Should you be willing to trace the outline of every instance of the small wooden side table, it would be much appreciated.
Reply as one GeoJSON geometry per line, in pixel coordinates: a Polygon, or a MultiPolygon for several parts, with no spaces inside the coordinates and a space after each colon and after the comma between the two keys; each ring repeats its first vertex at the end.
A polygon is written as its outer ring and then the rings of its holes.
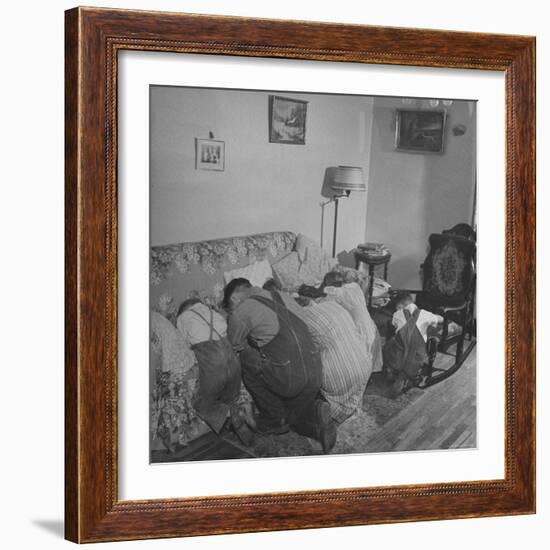
{"type": "Polygon", "coordinates": [[[384,267],[384,280],[387,281],[388,273],[388,265],[391,258],[391,253],[382,256],[380,255],[371,255],[367,252],[360,249],[355,249],[354,254],[356,265],[356,269],[359,269],[361,262],[369,266],[368,267],[369,280],[367,305],[370,309],[372,305],[372,300],[374,280],[374,272],[376,267],[383,265],[384,267]]]}

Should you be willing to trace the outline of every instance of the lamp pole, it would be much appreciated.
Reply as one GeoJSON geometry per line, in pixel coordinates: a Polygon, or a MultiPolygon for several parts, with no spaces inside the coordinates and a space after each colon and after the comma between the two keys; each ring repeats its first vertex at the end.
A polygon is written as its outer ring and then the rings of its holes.
{"type": "Polygon", "coordinates": [[[336,255],[336,239],[337,233],[338,211],[339,198],[349,197],[351,192],[350,190],[345,190],[344,192],[338,195],[334,195],[333,200],[335,204],[334,217],[333,241],[333,246],[332,255],[335,259],[336,255]]]}
{"type": "Polygon", "coordinates": [[[334,219],[333,240],[333,244],[332,255],[335,259],[336,255],[336,239],[337,231],[338,209],[339,197],[337,194],[334,198],[335,205],[334,214],[334,219]]]}
{"type": "MultiPolygon", "coordinates": [[[[339,199],[345,197],[349,197],[352,190],[357,191],[366,191],[366,186],[363,180],[362,169],[359,167],[341,165],[337,167],[331,177],[331,182],[330,187],[336,192],[331,199],[335,203],[334,218],[333,240],[332,247],[332,256],[336,259],[336,242],[337,234],[338,212],[339,199]]],[[[326,203],[321,203],[323,210],[326,203]]],[[[323,220],[324,209],[322,215],[322,224],[323,220]]],[[[321,241],[322,243],[322,234],[321,241]]]]}

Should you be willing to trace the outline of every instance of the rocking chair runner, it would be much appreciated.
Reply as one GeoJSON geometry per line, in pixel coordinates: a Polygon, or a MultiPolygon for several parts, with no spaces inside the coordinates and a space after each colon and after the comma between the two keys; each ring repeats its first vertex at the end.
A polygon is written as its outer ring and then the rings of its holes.
{"type": "Polygon", "coordinates": [[[430,250],[422,266],[423,274],[423,290],[398,290],[394,294],[405,293],[416,295],[416,303],[418,307],[439,315],[443,318],[443,325],[439,334],[428,337],[427,348],[428,361],[425,366],[420,387],[428,387],[448,377],[458,370],[475,345],[475,315],[476,249],[475,234],[471,228],[466,237],[462,230],[466,224],[459,224],[460,232],[454,232],[455,227],[440,234],[432,234],[429,238],[430,250]],[[455,360],[452,366],[445,370],[433,368],[437,352],[453,355],[455,360]],[[464,350],[466,333],[469,337],[469,346],[464,350]],[[457,349],[452,354],[447,351],[455,343],[457,349]],[[461,329],[454,331],[449,329],[452,327],[461,329]]]}

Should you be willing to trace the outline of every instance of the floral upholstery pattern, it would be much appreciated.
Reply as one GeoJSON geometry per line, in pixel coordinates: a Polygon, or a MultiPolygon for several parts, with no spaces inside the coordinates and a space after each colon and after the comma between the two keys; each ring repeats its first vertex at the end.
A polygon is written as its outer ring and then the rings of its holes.
{"type": "Polygon", "coordinates": [[[183,243],[171,245],[152,247],[151,264],[151,284],[155,286],[174,273],[174,267],[181,273],[187,273],[192,265],[199,265],[206,275],[214,275],[225,263],[237,264],[241,258],[247,257],[249,263],[266,258],[269,253],[274,258],[284,251],[291,252],[297,236],[291,231],[266,233],[241,237],[226,238],[192,243],[183,243]]]}
{"type": "Polygon", "coordinates": [[[429,238],[430,250],[424,264],[424,289],[425,293],[440,303],[440,306],[455,306],[463,303],[467,299],[475,279],[475,262],[476,246],[474,241],[450,234],[432,234],[429,238]]]}
{"type": "Polygon", "coordinates": [[[198,369],[196,363],[192,370],[182,373],[163,372],[159,369],[155,370],[151,390],[151,416],[150,425],[153,447],[164,447],[171,449],[176,444],[185,445],[209,429],[206,424],[198,417],[192,404],[197,389],[198,369]]]}
{"type": "Polygon", "coordinates": [[[449,240],[441,249],[436,251],[433,256],[432,284],[443,294],[448,295],[463,292],[463,284],[461,275],[466,265],[466,260],[464,254],[457,249],[455,242],[449,240]]]}
{"type": "Polygon", "coordinates": [[[184,373],[190,370],[196,362],[195,355],[188,345],[182,334],[169,319],[157,312],[153,311],[150,316],[151,338],[151,351],[158,354],[160,359],[160,368],[163,372],[184,373]]]}
{"type": "Polygon", "coordinates": [[[297,236],[289,231],[258,234],[248,236],[153,247],[151,251],[151,275],[150,298],[151,309],[158,311],[169,318],[175,315],[180,303],[189,297],[198,297],[217,310],[221,301],[225,282],[223,273],[247,266],[257,261],[266,260],[271,264],[292,252],[297,236]]]}

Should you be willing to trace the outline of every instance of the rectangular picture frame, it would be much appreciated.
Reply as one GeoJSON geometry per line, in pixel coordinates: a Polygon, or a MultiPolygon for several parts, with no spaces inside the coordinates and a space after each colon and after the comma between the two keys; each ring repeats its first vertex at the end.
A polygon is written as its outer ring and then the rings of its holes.
{"type": "Polygon", "coordinates": [[[65,58],[65,137],[66,141],[65,182],[65,537],[73,542],[92,542],[459,518],[535,513],[535,41],[534,37],[275,20],[149,12],[80,7],[66,11],[65,58]],[[118,321],[117,276],[118,252],[117,137],[117,55],[121,50],[162,51],[180,54],[211,54],[500,71],[505,75],[506,125],[506,149],[505,444],[505,473],[503,479],[481,479],[473,481],[221,496],[125,501],[118,497],[118,321]]]}
{"type": "Polygon", "coordinates": [[[220,171],[224,171],[225,163],[225,142],[218,140],[195,138],[195,169],[220,171]]]}
{"type": "Polygon", "coordinates": [[[444,110],[425,110],[417,109],[413,110],[397,109],[396,114],[395,147],[397,151],[402,151],[422,153],[442,153],[444,149],[444,144],[446,113],[444,110]]]}
{"type": "Polygon", "coordinates": [[[269,95],[269,139],[270,143],[275,143],[305,145],[306,129],[307,101],[273,95],[269,95]]]}

